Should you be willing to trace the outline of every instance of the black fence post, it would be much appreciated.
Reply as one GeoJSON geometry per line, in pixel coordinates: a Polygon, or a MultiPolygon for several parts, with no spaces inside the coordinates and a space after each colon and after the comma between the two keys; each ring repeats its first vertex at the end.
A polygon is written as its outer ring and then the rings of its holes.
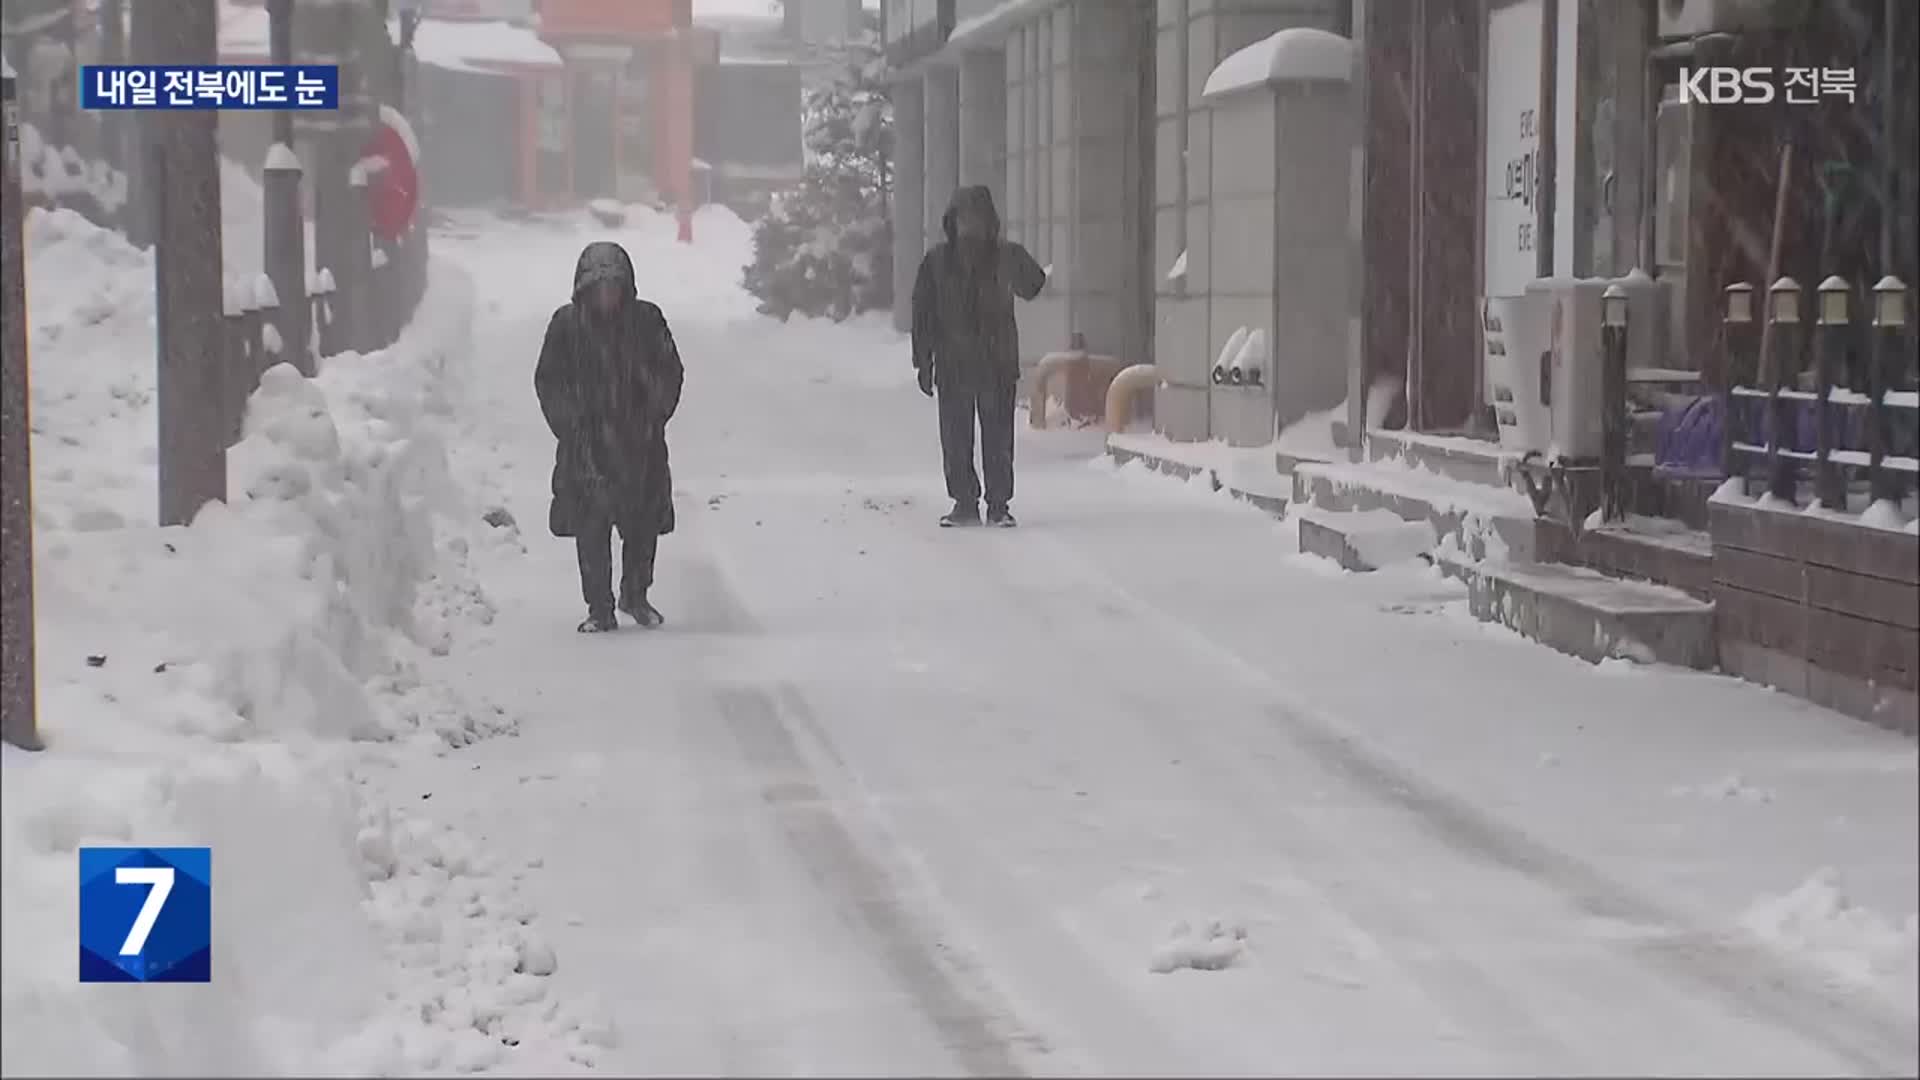
{"type": "Polygon", "coordinates": [[[1782,395],[1798,372],[1801,288],[1792,278],[1783,276],[1769,289],[1770,356],[1764,358],[1771,370],[1768,382],[1768,422],[1767,459],[1770,493],[1774,498],[1791,503],[1796,497],[1797,475],[1791,458],[1781,452],[1793,422],[1790,400],[1782,395]]]}
{"type": "Polygon", "coordinates": [[[1839,434],[1840,405],[1833,400],[1837,374],[1843,363],[1851,334],[1850,289],[1849,284],[1835,274],[1822,281],[1818,288],[1817,327],[1815,333],[1815,419],[1816,423],[1815,496],[1819,504],[1828,510],[1844,512],[1847,508],[1845,473],[1833,458],[1839,434]]]}
{"type": "Polygon", "coordinates": [[[1886,398],[1891,393],[1902,388],[1905,352],[1907,288],[1899,278],[1888,275],[1875,285],[1869,384],[1871,397],[1869,429],[1869,479],[1873,501],[1888,501],[1896,505],[1904,498],[1909,481],[1901,471],[1887,466],[1884,460],[1893,438],[1892,408],[1886,398]]]}
{"type": "Polygon", "coordinates": [[[1746,420],[1750,401],[1742,392],[1750,390],[1758,367],[1756,355],[1758,326],[1753,309],[1754,288],[1750,283],[1736,282],[1725,289],[1724,319],[1726,360],[1723,374],[1721,451],[1722,467],[1728,478],[1738,477],[1742,496],[1751,496],[1751,466],[1746,453],[1739,448],[1747,444],[1746,420]]]}
{"type": "Polygon", "coordinates": [[[1607,287],[1602,298],[1603,396],[1603,519],[1610,522],[1624,520],[1627,506],[1627,455],[1630,423],[1626,387],[1626,359],[1628,339],[1629,297],[1624,287],[1616,281],[1607,287]]]}

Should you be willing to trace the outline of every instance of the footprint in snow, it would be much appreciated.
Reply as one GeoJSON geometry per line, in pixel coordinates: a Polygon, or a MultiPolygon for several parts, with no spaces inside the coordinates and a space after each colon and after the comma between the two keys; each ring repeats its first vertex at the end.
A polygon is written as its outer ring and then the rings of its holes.
{"type": "Polygon", "coordinates": [[[1155,974],[1165,974],[1184,969],[1200,971],[1219,971],[1234,966],[1245,952],[1247,944],[1245,926],[1215,919],[1203,927],[1196,928],[1183,921],[1175,925],[1168,940],[1155,951],[1149,968],[1155,974]]]}

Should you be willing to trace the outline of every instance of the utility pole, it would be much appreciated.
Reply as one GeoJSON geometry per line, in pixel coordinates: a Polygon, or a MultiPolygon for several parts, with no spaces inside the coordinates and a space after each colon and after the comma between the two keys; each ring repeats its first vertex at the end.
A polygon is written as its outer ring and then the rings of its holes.
{"type": "Polygon", "coordinates": [[[369,111],[360,73],[360,5],[328,3],[298,6],[297,38],[303,63],[339,66],[340,99],[337,113],[302,113],[298,125],[313,136],[315,148],[314,203],[316,268],[331,271],[336,283],[335,308],[329,339],[322,343],[322,355],[359,346],[364,338],[366,279],[371,269],[371,255],[365,227],[364,187],[356,189],[352,182],[368,133],[369,111]]]}
{"type": "MultiPolygon", "coordinates": [[[[144,111],[146,182],[152,199],[156,281],[159,522],[162,526],[188,524],[203,505],[226,497],[225,342],[220,190],[216,112],[212,110],[144,111]]],[[[217,5],[210,0],[142,0],[134,6],[133,36],[140,64],[201,65],[217,63],[217,5]]]]}
{"type": "MultiPolygon", "coordinates": [[[[278,110],[272,116],[273,145],[264,164],[264,266],[278,298],[278,331],[282,344],[282,359],[310,377],[318,371],[310,342],[311,308],[306,286],[306,242],[302,192],[303,168],[295,150],[293,111],[278,110]]],[[[293,64],[293,0],[269,0],[271,62],[275,65],[293,64]]]]}
{"type": "Polygon", "coordinates": [[[0,107],[4,113],[4,179],[0,191],[0,330],[0,483],[0,613],[0,736],[7,743],[30,751],[43,748],[37,734],[30,444],[28,358],[24,272],[23,198],[15,76],[11,66],[0,60],[0,107]]]}

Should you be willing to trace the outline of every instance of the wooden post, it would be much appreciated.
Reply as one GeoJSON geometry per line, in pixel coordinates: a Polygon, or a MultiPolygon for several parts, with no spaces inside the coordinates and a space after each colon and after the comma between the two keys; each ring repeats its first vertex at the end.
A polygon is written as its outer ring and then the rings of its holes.
{"type": "MultiPolygon", "coordinates": [[[[144,112],[149,171],[146,180],[152,192],[157,303],[159,524],[188,524],[206,502],[225,499],[226,489],[221,211],[216,114],[212,109],[144,112]]],[[[200,65],[217,62],[217,6],[196,0],[145,0],[134,6],[134,40],[142,63],[200,65]]]]}
{"type": "Polygon", "coordinates": [[[23,204],[15,77],[9,66],[0,80],[0,106],[4,111],[4,179],[0,226],[0,357],[0,611],[0,736],[6,743],[32,751],[43,748],[37,734],[30,443],[28,351],[24,272],[23,204]]]}
{"type": "Polygon", "coordinates": [[[1839,438],[1840,407],[1831,399],[1839,369],[1843,363],[1852,332],[1848,284],[1836,275],[1824,280],[1817,289],[1817,302],[1815,342],[1816,390],[1818,397],[1814,404],[1817,436],[1815,475],[1816,498],[1826,509],[1843,512],[1847,509],[1845,474],[1832,456],[1839,438]]]}

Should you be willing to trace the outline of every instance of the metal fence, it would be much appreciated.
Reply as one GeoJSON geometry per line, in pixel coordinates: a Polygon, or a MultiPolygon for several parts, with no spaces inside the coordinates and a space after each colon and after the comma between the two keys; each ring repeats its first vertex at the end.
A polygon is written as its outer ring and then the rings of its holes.
{"type": "Polygon", "coordinates": [[[1726,287],[1724,315],[1728,353],[1722,453],[1728,476],[1739,478],[1746,495],[1760,489],[1775,500],[1846,513],[1859,512],[1880,501],[1898,505],[1913,491],[1920,464],[1915,431],[1920,428],[1920,380],[1905,283],[1890,276],[1869,287],[1830,275],[1815,289],[1812,312],[1806,310],[1806,290],[1791,277],[1782,277],[1761,296],[1750,282],[1726,287]]]}

